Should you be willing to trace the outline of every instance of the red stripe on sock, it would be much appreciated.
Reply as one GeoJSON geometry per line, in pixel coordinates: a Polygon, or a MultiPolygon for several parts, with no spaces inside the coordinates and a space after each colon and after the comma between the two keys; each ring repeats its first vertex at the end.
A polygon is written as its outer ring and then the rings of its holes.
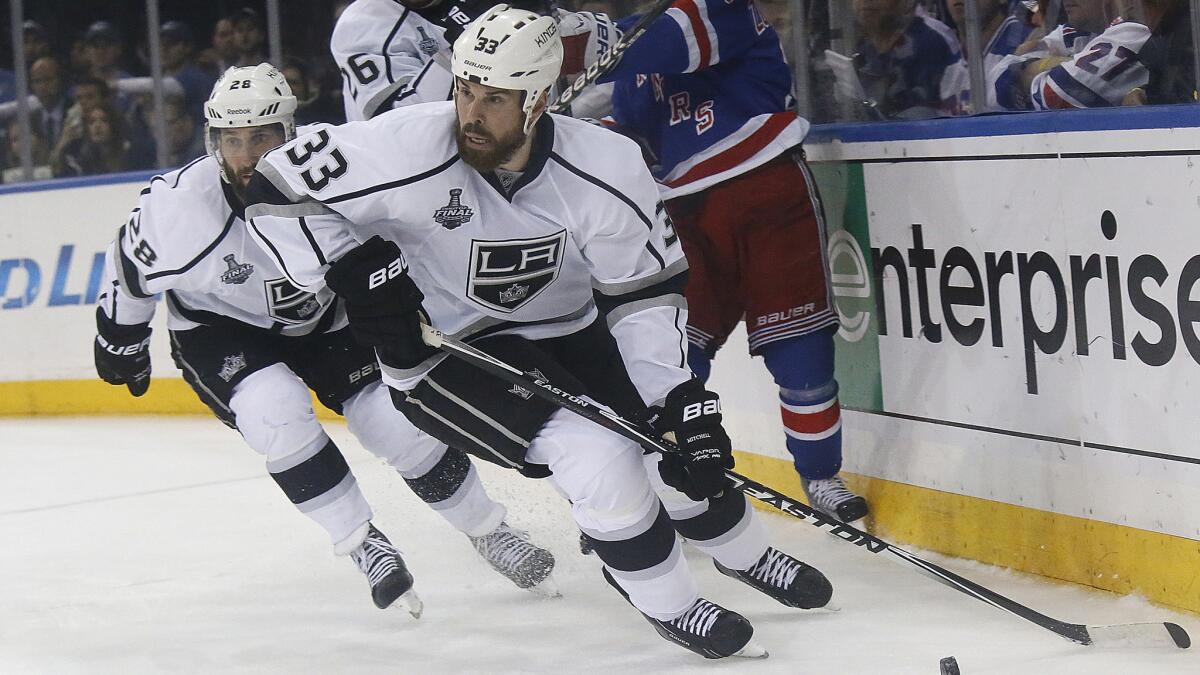
{"type": "Polygon", "coordinates": [[[806,414],[794,412],[785,408],[781,407],[782,418],[785,426],[795,432],[809,434],[819,434],[833,428],[840,419],[840,407],[838,402],[834,401],[830,407],[817,413],[806,414]]]}

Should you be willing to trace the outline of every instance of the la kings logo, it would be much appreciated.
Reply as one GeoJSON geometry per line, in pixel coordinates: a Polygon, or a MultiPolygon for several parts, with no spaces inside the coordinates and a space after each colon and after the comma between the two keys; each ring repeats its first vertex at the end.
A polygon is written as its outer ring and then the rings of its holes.
{"type": "Polygon", "coordinates": [[[558,277],[567,232],[563,230],[550,236],[524,240],[488,241],[472,240],[471,275],[468,282],[468,297],[485,307],[507,313],[514,312],[531,301],[558,277]]]}
{"type": "Polygon", "coordinates": [[[293,325],[302,324],[313,318],[321,308],[320,303],[314,294],[298,289],[285,278],[271,279],[264,282],[267,299],[268,314],[274,319],[282,323],[293,325]]]}
{"type": "Polygon", "coordinates": [[[433,220],[447,229],[452,230],[470,221],[473,215],[473,210],[468,206],[462,205],[460,199],[463,190],[459,187],[449,190],[450,196],[449,204],[439,208],[434,213],[433,220]]]}

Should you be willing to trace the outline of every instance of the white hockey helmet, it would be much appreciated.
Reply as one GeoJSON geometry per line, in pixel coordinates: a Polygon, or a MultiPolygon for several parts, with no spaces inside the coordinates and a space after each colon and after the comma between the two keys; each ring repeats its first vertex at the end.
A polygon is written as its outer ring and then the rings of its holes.
{"type": "Polygon", "coordinates": [[[298,103],[282,73],[269,63],[261,63],[256,66],[230,67],[215,84],[211,94],[204,107],[206,122],[206,145],[209,153],[215,156],[221,165],[223,177],[225,173],[224,161],[219,152],[219,130],[225,128],[243,128],[276,124],[281,125],[285,142],[296,138],[294,116],[298,103]]]}
{"type": "Polygon", "coordinates": [[[498,88],[521,91],[525,94],[522,107],[526,116],[524,132],[528,133],[534,120],[531,113],[541,94],[552,87],[559,75],[563,59],[563,49],[556,22],[553,18],[499,4],[493,7],[466,26],[452,47],[452,74],[457,78],[498,88]]]}

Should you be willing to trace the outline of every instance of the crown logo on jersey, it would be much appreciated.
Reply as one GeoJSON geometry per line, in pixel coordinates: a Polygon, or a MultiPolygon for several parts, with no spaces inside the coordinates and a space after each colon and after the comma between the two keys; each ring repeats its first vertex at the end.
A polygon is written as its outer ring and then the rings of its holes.
{"type": "Polygon", "coordinates": [[[224,357],[224,362],[218,374],[225,382],[229,382],[234,375],[247,367],[247,362],[243,352],[235,355],[231,355],[224,357]]]}
{"type": "Polygon", "coordinates": [[[436,40],[428,35],[423,27],[418,27],[417,29],[420,34],[421,38],[418,44],[419,50],[428,56],[432,56],[438,52],[438,45],[436,40]]]}
{"type": "Polygon", "coordinates": [[[245,282],[254,273],[254,265],[247,263],[238,263],[235,258],[235,254],[230,253],[222,258],[226,263],[228,268],[221,275],[220,280],[225,284],[234,284],[239,285],[245,282]]]}
{"type": "Polygon", "coordinates": [[[516,303],[522,300],[528,295],[530,288],[528,285],[514,284],[512,286],[499,292],[499,299],[502,304],[516,303]]]}
{"type": "Polygon", "coordinates": [[[459,187],[449,190],[450,198],[448,205],[439,208],[434,212],[433,219],[447,229],[452,230],[470,221],[474,214],[473,210],[468,206],[462,205],[460,199],[463,190],[459,187]]]}

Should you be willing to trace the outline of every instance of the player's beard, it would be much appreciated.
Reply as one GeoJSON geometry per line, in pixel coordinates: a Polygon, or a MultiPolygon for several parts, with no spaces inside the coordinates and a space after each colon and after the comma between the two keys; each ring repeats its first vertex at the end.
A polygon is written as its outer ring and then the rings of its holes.
{"type": "Polygon", "coordinates": [[[526,135],[520,127],[505,135],[497,138],[474,123],[458,126],[456,137],[459,153],[464,162],[481,172],[493,171],[510,160],[526,141],[526,135]],[[485,149],[474,147],[466,137],[467,133],[488,138],[491,142],[490,147],[485,149]]]}

